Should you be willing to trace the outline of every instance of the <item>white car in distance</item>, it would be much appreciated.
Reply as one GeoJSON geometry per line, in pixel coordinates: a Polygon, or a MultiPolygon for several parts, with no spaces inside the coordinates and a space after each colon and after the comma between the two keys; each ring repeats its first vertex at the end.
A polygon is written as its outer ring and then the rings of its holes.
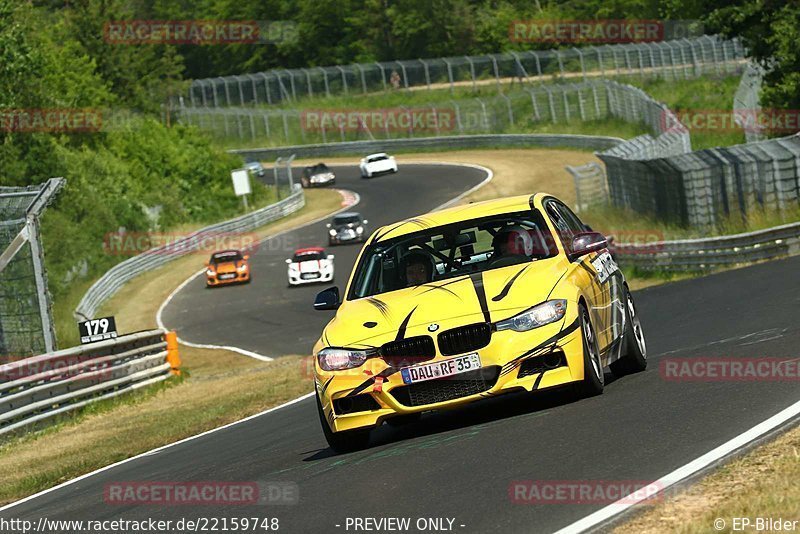
{"type": "Polygon", "coordinates": [[[362,178],[370,178],[376,175],[386,173],[396,173],[398,169],[395,158],[384,153],[376,153],[362,158],[359,165],[362,178]]]}
{"type": "Polygon", "coordinates": [[[294,286],[322,282],[332,282],[334,277],[334,255],[326,253],[324,249],[320,247],[310,247],[296,250],[291,258],[286,259],[288,280],[290,286],[294,286]]]}

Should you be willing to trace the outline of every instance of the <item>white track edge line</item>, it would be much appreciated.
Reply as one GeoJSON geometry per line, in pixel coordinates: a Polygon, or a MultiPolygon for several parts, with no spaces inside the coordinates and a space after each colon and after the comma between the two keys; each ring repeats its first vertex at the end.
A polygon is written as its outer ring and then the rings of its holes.
{"type": "Polygon", "coordinates": [[[741,448],[792,419],[800,414],[800,400],[739,435],[651,483],[646,491],[639,493],[633,493],[559,530],[554,534],[574,534],[583,532],[608,520],[635,505],[657,494],[689,477],[741,448]]]}
{"type": "Polygon", "coordinates": [[[300,402],[314,395],[314,391],[306,394],[279,405],[241,419],[203,432],[150,450],[98,469],[62,483],[58,485],[41,491],[37,493],[0,507],[0,512],[2,512],[24,503],[103,472],[135,460],[140,458],[158,453],[164,450],[196,439],[223,429],[225,429],[267,414],[269,413],[300,402]]]}

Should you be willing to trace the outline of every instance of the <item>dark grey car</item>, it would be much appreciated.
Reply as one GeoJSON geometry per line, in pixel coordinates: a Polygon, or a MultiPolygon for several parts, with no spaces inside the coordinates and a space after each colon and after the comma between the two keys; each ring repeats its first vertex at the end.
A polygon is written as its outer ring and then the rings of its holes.
{"type": "Polygon", "coordinates": [[[344,212],[334,216],[331,222],[327,226],[329,230],[329,246],[347,243],[363,243],[368,234],[365,227],[368,221],[356,212],[344,212]]]}

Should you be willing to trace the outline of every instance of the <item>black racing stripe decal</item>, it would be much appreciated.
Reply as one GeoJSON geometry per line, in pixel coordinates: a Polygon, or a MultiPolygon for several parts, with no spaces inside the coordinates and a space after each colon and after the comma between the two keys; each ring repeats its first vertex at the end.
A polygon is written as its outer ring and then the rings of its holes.
{"type": "Polygon", "coordinates": [[[431,227],[431,222],[421,217],[413,217],[415,218],[408,219],[402,223],[403,225],[408,224],[414,224],[421,227],[421,228],[426,229],[431,227]]]}
{"type": "Polygon", "coordinates": [[[566,274],[566,269],[560,276],[557,281],[553,284],[553,286],[548,294],[547,299],[549,301],[550,297],[560,281],[566,274]]]}
{"type": "Polygon", "coordinates": [[[535,209],[534,203],[535,197],[535,195],[531,195],[529,198],[529,206],[531,210],[535,209]]]}
{"type": "Polygon", "coordinates": [[[585,263],[580,261],[579,266],[582,268],[593,278],[597,276],[597,273],[585,263]]]}
{"type": "Polygon", "coordinates": [[[487,323],[491,323],[491,319],[485,292],[482,275],[481,273],[471,273],[469,276],[475,290],[484,318],[487,323]]]}
{"type": "Polygon", "coordinates": [[[417,308],[416,305],[409,313],[402,322],[399,327],[395,341],[398,341],[404,339],[406,329],[412,315],[417,308]]]}
{"type": "Polygon", "coordinates": [[[321,390],[321,394],[325,394],[324,393],[326,389],[332,381],[334,377],[335,376],[331,376],[325,383],[322,387],[321,390]]]}
{"type": "Polygon", "coordinates": [[[372,241],[371,242],[376,243],[381,240],[381,239],[392,231],[398,228],[402,225],[404,224],[404,222],[400,222],[393,225],[388,228],[382,232],[378,234],[377,233],[372,241]]]}
{"type": "Polygon", "coordinates": [[[360,393],[370,386],[375,382],[375,378],[378,377],[387,378],[400,371],[392,367],[388,367],[381,372],[379,374],[369,378],[359,385],[346,395],[346,397],[351,397],[356,395],[360,393]]]}
{"type": "Polygon", "coordinates": [[[377,298],[373,297],[369,297],[365,300],[369,303],[378,309],[384,319],[389,319],[389,309],[387,304],[381,300],[377,298]]]}
{"type": "Polygon", "coordinates": [[[328,346],[332,346],[327,336],[327,327],[324,331],[323,329],[322,338],[324,343],[328,346]]]}
{"type": "Polygon", "coordinates": [[[535,382],[532,388],[533,391],[537,390],[544,375],[544,372],[540,373],[535,382]]]}
{"type": "Polygon", "coordinates": [[[504,365],[501,374],[502,375],[509,373],[522,360],[530,356],[534,355],[538,352],[548,348],[551,345],[555,345],[556,342],[566,336],[578,329],[580,325],[580,317],[577,317],[571,324],[564,328],[556,334],[552,336],[535,347],[518,356],[504,365]]]}
{"type": "Polygon", "coordinates": [[[491,299],[493,302],[497,302],[501,300],[506,297],[514,283],[521,274],[530,267],[531,264],[527,264],[514,275],[510,278],[500,293],[491,299]]]}
{"type": "Polygon", "coordinates": [[[372,321],[368,321],[364,323],[363,322],[363,326],[370,329],[375,327],[376,325],[377,327],[377,322],[372,321]]]}
{"type": "Polygon", "coordinates": [[[445,287],[447,284],[438,285],[430,284],[423,284],[417,287],[427,287],[428,289],[419,294],[421,295],[436,290],[441,290],[446,292],[456,297],[460,300],[463,300],[460,295],[449,289],[445,287]]]}

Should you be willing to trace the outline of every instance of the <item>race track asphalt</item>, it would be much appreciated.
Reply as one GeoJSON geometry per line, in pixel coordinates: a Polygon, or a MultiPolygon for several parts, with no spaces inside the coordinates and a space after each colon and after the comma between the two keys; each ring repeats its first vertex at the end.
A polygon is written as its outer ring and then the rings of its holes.
{"type": "MultiPolygon", "coordinates": [[[[251,284],[206,289],[204,276],[197,277],[178,293],[163,311],[162,320],[167,327],[177,331],[182,340],[195,343],[234,346],[271,357],[289,354],[309,354],[322,329],[332,316],[332,312],[314,312],[312,305],[316,293],[331,285],[345,286],[361,244],[352,244],[327,247],[327,219],[262,242],[251,256],[251,284]],[[324,246],[328,252],[334,254],[335,274],[334,284],[315,284],[288,288],[286,259],[299,247],[324,246]]],[[[351,209],[360,213],[368,220],[367,232],[371,232],[380,226],[429,211],[485,180],[487,174],[478,168],[449,165],[400,165],[398,173],[361,180],[357,167],[349,166],[332,167],[336,174],[336,188],[357,192],[361,201],[351,209]]],[[[198,256],[198,269],[208,258],[198,256]]],[[[294,169],[298,180],[300,169],[294,169]]]]}
{"type": "MultiPolygon", "coordinates": [[[[346,518],[397,517],[422,518],[453,518],[455,532],[552,532],[604,506],[606,502],[523,505],[509,499],[509,489],[515,481],[616,481],[620,483],[655,480],[745,431],[800,399],[797,382],[738,381],[687,382],[666,380],[659,365],[675,357],[739,358],[744,357],[796,357],[800,341],[800,257],[641,290],[635,293],[648,342],[650,359],[647,371],[615,380],[609,373],[604,395],[577,401],[564,392],[498,397],[453,412],[426,414],[420,421],[399,429],[384,425],[375,431],[370,449],[338,456],[325,446],[313,397],[126,463],[45,494],[0,513],[3,518],[101,519],[278,517],[281,533],[346,532],[346,518]],[[104,487],[122,481],[212,481],[288,482],[297,485],[300,504],[277,506],[123,506],[104,503],[104,487]]],[[[226,291],[191,291],[185,298],[211,298],[237,306],[237,321],[212,329],[193,313],[208,302],[178,300],[166,318],[168,326],[191,326],[200,337],[190,339],[222,344],[250,340],[246,348],[274,353],[307,350],[325,320],[308,312],[314,289],[288,290],[283,285],[282,255],[259,257],[255,259],[257,269],[273,269],[278,280],[271,286],[262,272],[237,300],[226,291]],[[271,298],[265,287],[272,287],[281,294],[271,298]],[[289,301],[291,311],[281,312],[289,301]]],[[[391,182],[400,175],[363,184],[361,210],[378,223],[398,216],[413,199],[420,212],[446,200],[457,184],[451,180],[435,194],[409,191],[400,200],[391,182]]],[[[325,235],[320,227],[304,229],[309,244],[319,244],[325,235]]],[[[457,182],[463,189],[481,179],[474,175],[457,182]]],[[[422,169],[417,184],[427,183],[422,169]]],[[[336,257],[349,258],[343,247],[336,257]]]]}

